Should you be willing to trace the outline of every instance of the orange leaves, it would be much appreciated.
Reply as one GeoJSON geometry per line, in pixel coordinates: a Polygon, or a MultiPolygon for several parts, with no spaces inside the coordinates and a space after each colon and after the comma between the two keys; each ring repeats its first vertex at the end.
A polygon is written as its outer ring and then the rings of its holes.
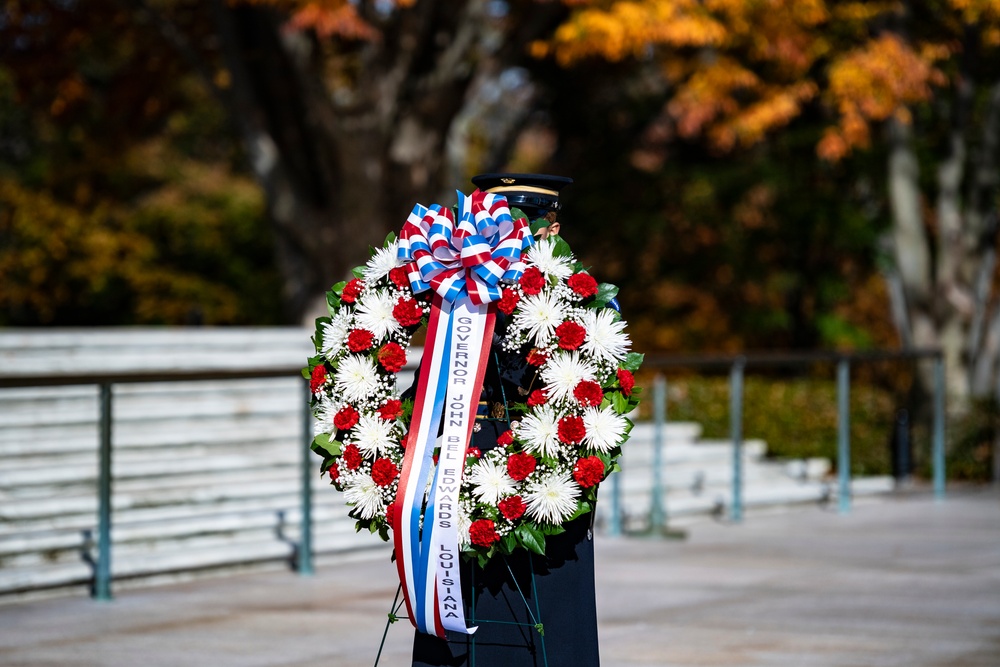
{"type": "Polygon", "coordinates": [[[807,80],[784,85],[769,85],[732,58],[723,57],[696,71],[679,86],[667,109],[677,123],[679,135],[689,138],[705,134],[714,148],[725,152],[737,146],[749,146],[763,139],[769,131],[784,126],[800,113],[802,105],[815,97],[819,90],[814,82],[807,80]]]}
{"type": "Polygon", "coordinates": [[[811,80],[784,87],[768,87],[758,101],[743,108],[729,120],[713,128],[709,133],[711,144],[719,150],[728,151],[737,146],[748,147],[760,142],[770,131],[783,127],[800,114],[803,104],[816,96],[818,88],[811,80]]]}
{"type": "Polygon", "coordinates": [[[895,35],[885,34],[835,60],[829,68],[828,96],[840,116],[837,128],[828,128],[816,151],[824,159],[835,161],[849,153],[852,147],[868,147],[870,140],[869,124],[894,116],[909,123],[908,105],[927,100],[932,96],[932,86],[946,83],[943,74],[935,68],[931,59],[935,53],[933,49],[917,52],[895,35]]]}
{"type": "Polygon", "coordinates": [[[558,28],[551,43],[534,45],[533,50],[536,55],[553,53],[560,64],[567,66],[589,57],[597,57],[612,61],[644,55],[650,47],[663,44],[678,47],[699,47],[719,45],[725,37],[725,28],[705,10],[701,3],[690,0],[629,0],[611,3],[609,7],[586,7],[575,11],[569,20],[558,28]]]}
{"type": "Polygon", "coordinates": [[[724,151],[756,143],[801,115],[804,106],[820,99],[836,118],[815,149],[823,159],[836,160],[870,143],[871,125],[892,117],[908,120],[908,107],[931,99],[935,88],[948,82],[935,63],[953,58],[970,32],[962,26],[973,26],[983,57],[993,57],[1000,44],[1000,0],[948,0],[926,8],[917,34],[932,35],[913,45],[887,31],[894,16],[907,17],[901,0],[860,1],[812,0],[573,0],[571,17],[547,44],[533,48],[535,55],[553,54],[565,66],[591,56],[615,61],[630,57],[656,60],[663,77],[672,85],[672,96],[665,113],[676,122],[678,137],[705,137],[713,148],[724,151]]]}
{"type": "Polygon", "coordinates": [[[739,109],[738,94],[753,91],[759,88],[761,83],[757,75],[745,68],[733,58],[721,57],[697,70],[681,85],[666,109],[677,121],[679,135],[689,138],[701,133],[705,127],[722,116],[734,114],[739,109]]]}
{"type": "Polygon", "coordinates": [[[326,38],[333,36],[358,40],[370,40],[378,38],[378,33],[373,27],[358,16],[354,4],[343,0],[317,0],[303,3],[292,15],[288,23],[289,27],[299,30],[313,29],[319,37],[326,38]]]}
{"type": "Polygon", "coordinates": [[[954,9],[960,13],[964,22],[970,25],[974,25],[989,21],[995,22],[1000,20],[1000,1],[996,0],[948,0],[948,4],[954,9]]]}

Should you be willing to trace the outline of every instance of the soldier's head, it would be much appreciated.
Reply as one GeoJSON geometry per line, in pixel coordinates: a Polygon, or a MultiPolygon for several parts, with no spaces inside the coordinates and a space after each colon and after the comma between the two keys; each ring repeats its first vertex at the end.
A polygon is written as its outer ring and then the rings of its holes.
{"type": "Polygon", "coordinates": [[[560,190],[573,182],[571,178],[542,174],[506,173],[489,173],[474,176],[471,181],[482,191],[505,196],[510,207],[521,209],[529,219],[533,233],[541,238],[545,238],[550,234],[559,234],[557,214],[561,207],[559,196],[560,190]]]}

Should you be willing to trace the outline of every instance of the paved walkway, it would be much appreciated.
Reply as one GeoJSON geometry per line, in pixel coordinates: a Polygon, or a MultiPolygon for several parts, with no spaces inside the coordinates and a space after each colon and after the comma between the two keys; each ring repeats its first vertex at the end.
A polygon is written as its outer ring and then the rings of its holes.
{"type": "MultiPolygon", "coordinates": [[[[598,536],[598,585],[602,662],[606,667],[673,666],[874,667],[1000,667],[1000,491],[956,490],[940,505],[923,493],[857,504],[849,517],[808,506],[772,514],[750,513],[739,527],[706,521],[689,526],[687,540],[619,539],[598,536]]],[[[375,558],[320,560],[315,577],[303,578],[284,571],[229,576],[152,588],[120,590],[114,603],[97,603],[83,597],[0,604],[0,666],[362,667],[372,665],[395,586],[393,569],[381,553],[375,558]]],[[[381,664],[386,667],[406,666],[410,633],[402,622],[392,627],[381,664]]]]}

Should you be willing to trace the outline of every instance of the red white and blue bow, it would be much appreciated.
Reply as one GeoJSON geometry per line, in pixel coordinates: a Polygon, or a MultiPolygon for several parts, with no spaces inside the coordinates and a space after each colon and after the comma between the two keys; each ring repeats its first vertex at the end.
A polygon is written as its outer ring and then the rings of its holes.
{"type": "Polygon", "coordinates": [[[501,281],[516,281],[525,269],[522,254],[533,242],[526,219],[513,220],[505,198],[476,190],[470,197],[458,192],[457,216],[448,208],[415,206],[400,234],[398,257],[404,265],[414,292],[434,291],[423,360],[419,373],[411,423],[392,518],[397,568],[411,622],[419,631],[444,637],[446,629],[470,635],[476,628],[466,627],[460,587],[458,537],[459,499],[465,455],[470,440],[493,333],[495,314],[489,304],[501,298],[501,281]],[[437,464],[433,464],[433,451],[441,447],[437,464]]]}

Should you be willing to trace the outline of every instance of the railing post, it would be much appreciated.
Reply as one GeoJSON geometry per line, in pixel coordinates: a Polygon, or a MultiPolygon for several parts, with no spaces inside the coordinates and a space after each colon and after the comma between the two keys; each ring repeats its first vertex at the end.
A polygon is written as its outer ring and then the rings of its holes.
{"type": "Polygon", "coordinates": [[[933,437],[932,448],[933,483],[935,499],[939,501],[944,500],[946,478],[945,469],[945,362],[943,353],[939,353],[935,358],[934,375],[933,437]]]}
{"type": "Polygon", "coordinates": [[[111,590],[111,502],[112,472],[111,468],[112,450],[112,384],[102,382],[99,386],[99,458],[98,481],[98,552],[92,594],[95,600],[107,601],[112,599],[111,590]]]}
{"type": "Polygon", "coordinates": [[[621,492],[620,481],[624,468],[623,459],[619,459],[622,469],[611,477],[611,514],[608,527],[608,532],[609,536],[620,536],[622,532],[621,501],[621,492]]]}
{"type": "Polygon", "coordinates": [[[312,481],[312,423],[311,404],[312,394],[309,381],[303,382],[304,396],[302,414],[302,445],[300,517],[301,522],[297,564],[298,574],[306,576],[313,574],[312,553],[312,495],[311,491],[312,481]]]}
{"type": "Polygon", "coordinates": [[[654,421],[652,499],[650,515],[651,528],[655,531],[660,530],[664,525],[666,518],[664,495],[664,488],[662,476],[664,436],[666,417],[666,380],[662,374],[657,374],[654,379],[654,421]]]}
{"type": "Polygon", "coordinates": [[[742,482],[742,458],[743,442],[742,423],[743,401],[743,385],[745,357],[738,357],[731,368],[730,379],[730,409],[731,437],[733,444],[732,498],[730,519],[734,522],[741,522],[743,513],[742,482]]]}
{"type": "Polygon", "coordinates": [[[842,357],[838,360],[837,369],[838,425],[838,511],[842,514],[849,514],[851,507],[851,485],[850,426],[850,360],[846,357],[842,357]]]}

